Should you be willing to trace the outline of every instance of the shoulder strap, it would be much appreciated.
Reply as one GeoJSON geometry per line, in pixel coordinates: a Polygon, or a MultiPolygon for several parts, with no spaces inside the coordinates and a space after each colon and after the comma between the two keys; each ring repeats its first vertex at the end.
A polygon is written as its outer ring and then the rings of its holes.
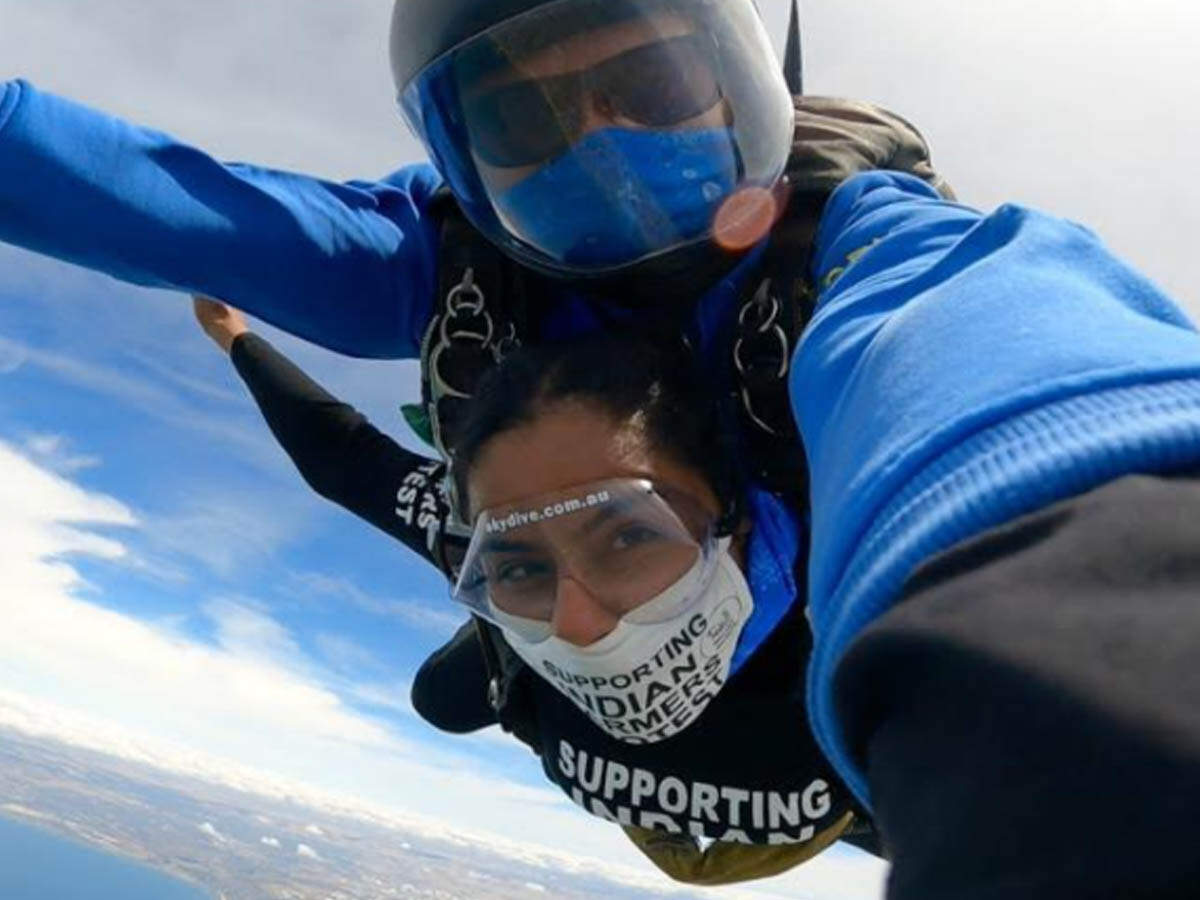
{"type": "Polygon", "coordinates": [[[807,466],[799,434],[793,418],[789,387],[790,357],[812,312],[812,295],[805,271],[810,247],[786,220],[778,225],[768,248],[761,278],[745,292],[738,314],[732,351],[734,374],[744,442],[758,482],[799,508],[807,506],[807,466]]]}
{"type": "Polygon", "coordinates": [[[434,554],[446,576],[453,581],[471,535],[457,513],[458,506],[450,473],[454,437],[465,403],[475,391],[479,378],[518,340],[514,319],[504,307],[507,270],[512,268],[505,258],[467,222],[448,188],[443,186],[435,196],[428,212],[439,220],[438,281],[433,310],[421,344],[420,368],[422,388],[422,408],[405,407],[405,416],[420,436],[429,442],[447,464],[444,492],[449,512],[443,519],[434,554]]]}
{"type": "Polygon", "coordinates": [[[468,223],[445,187],[434,201],[433,212],[440,220],[437,297],[421,349],[422,392],[433,445],[447,462],[451,459],[455,427],[460,419],[464,401],[470,397],[481,375],[491,367],[506,348],[506,342],[516,338],[514,326],[502,308],[506,263],[501,254],[468,223]]]}
{"type": "MultiPolygon", "coordinates": [[[[815,294],[809,278],[811,251],[829,191],[812,189],[801,176],[812,167],[811,137],[798,123],[793,150],[781,187],[784,197],[784,213],[772,231],[759,277],[743,295],[734,338],[733,361],[745,444],[759,480],[772,491],[801,508],[807,505],[807,463],[793,417],[789,380],[790,358],[814,310],[815,294]]],[[[799,66],[799,39],[798,8],[794,8],[789,43],[795,41],[795,66],[799,66]]],[[[803,99],[796,95],[793,100],[800,105],[803,99]]]]}

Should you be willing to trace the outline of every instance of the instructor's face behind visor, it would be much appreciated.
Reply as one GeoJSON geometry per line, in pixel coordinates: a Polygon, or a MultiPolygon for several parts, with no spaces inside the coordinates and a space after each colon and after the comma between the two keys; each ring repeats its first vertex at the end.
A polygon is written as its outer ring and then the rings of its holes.
{"type": "MultiPolygon", "coordinates": [[[[715,239],[722,208],[747,208],[726,202],[737,194],[772,187],[782,173],[790,145],[792,110],[788,93],[751,0],[560,0],[532,8],[466,39],[424,67],[402,86],[402,110],[472,222],[511,256],[554,275],[600,275],[715,239]]],[[[756,231],[740,221],[733,224],[742,235],[756,231]]],[[[758,230],[764,235],[772,223],[768,212],[758,230]]],[[[393,65],[400,71],[393,32],[393,65]]]]}
{"type": "Polygon", "coordinates": [[[512,65],[498,64],[497,72],[462,90],[473,154],[487,180],[503,187],[516,184],[596,131],[612,128],[679,130],[726,127],[728,117],[715,70],[715,58],[708,38],[694,33],[686,21],[672,15],[653,24],[642,22],[621,23],[542,51],[512,65]]]}
{"type": "Polygon", "coordinates": [[[560,618],[578,615],[580,606],[592,610],[594,616],[612,622],[629,617],[645,625],[677,618],[698,596],[709,578],[715,558],[711,513],[685,493],[656,487],[645,479],[614,479],[564,489],[480,512],[453,596],[478,614],[534,643],[554,635],[560,618]]]}

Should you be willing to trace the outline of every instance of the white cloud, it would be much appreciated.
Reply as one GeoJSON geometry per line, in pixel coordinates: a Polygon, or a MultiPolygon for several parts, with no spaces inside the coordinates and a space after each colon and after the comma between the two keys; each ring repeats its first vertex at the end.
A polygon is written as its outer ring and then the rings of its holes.
{"type": "Polygon", "coordinates": [[[214,599],[203,604],[203,613],[213,622],[217,646],[232,656],[283,669],[297,670],[305,667],[304,657],[290,631],[263,611],[230,599],[214,599]]]}
{"type": "MultiPolygon", "coordinates": [[[[88,350],[80,347],[47,350],[0,335],[0,374],[16,370],[17,366],[4,367],[3,360],[20,360],[20,365],[38,369],[76,390],[98,394],[125,407],[156,418],[165,425],[195,434],[199,445],[219,448],[224,453],[236,453],[259,468],[283,476],[290,466],[264,426],[248,430],[246,415],[247,398],[234,396],[230,404],[205,412],[189,397],[152,377],[139,377],[131,366],[119,367],[110,360],[99,361],[94,351],[99,348],[110,349],[128,364],[130,357],[120,345],[89,342],[85,331],[73,338],[76,343],[93,344],[88,350]]],[[[66,305],[73,309],[87,297],[83,293],[68,292],[66,305]]],[[[14,255],[23,262],[27,257],[0,246],[0,254],[14,255]]],[[[42,303],[41,310],[52,304],[42,303]]]]}
{"type": "Polygon", "coordinates": [[[198,830],[207,836],[215,842],[220,844],[227,843],[228,839],[218,831],[212,823],[207,821],[198,826],[198,830]]]}
{"type": "MultiPolygon", "coordinates": [[[[0,542],[0,572],[4,573],[4,603],[15,603],[23,596],[31,597],[48,590],[63,591],[80,587],[82,583],[73,570],[57,561],[66,554],[81,553],[105,559],[120,559],[126,552],[122,543],[75,526],[133,526],[137,522],[132,512],[117,500],[87,493],[75,485],[34,464],[8,446],[0,443],[0,516],[10,521],[0,531],[6,538],[0,542]],[[25,564],[28,559],[38,559],[42,562],[36,567],[25,564]],[[31,520],[38,521],[38,527],[24,527],[31,520]]],[[[13,626],[10,622],[0,633],[13,635],[13,626]]]]}
{"type": "Polygon", "coordinates": [[[300,484],[295,491],[251,493],[214,486],[206,493],[191,496],[170,512],[147,515],[145,543],[155,553],[192,560],[200,563],[216,574],[227,578],[263,562],[309,527],[306,518],[298,513],[305,499],[299,492],[306,489],[300,484]]]}
{"type": "Polygon", "coordinates": [[[110,367],[97,365],[70,354],[43,350],[0,336],[0,354],[10,357],[18,356],[26,363],[44,370],[69,383],[93,391],[121,398],[131,406],[142,407],[164,406],[172,401],[171,395],[150,382],[124,374],[110,367]]]}
{"type": "Polygon", "coordinates": [[[262,0],[248,5],[236,0],[216,0],[200,5],[180,0],[165,0],[144,6],[122,3],[81,4],[59,0],[4,0],[5,27],[0,39],[6,72],[31,78],[44,88],[64,92],[203,144],[221,156],[289,167],[308,165],[322,174],[344,177],[389,171],[401,159],[416,157],[418,149],[395,112],[394,95],[386,64],[386,43],[390,5],[376,0],[344,0],[334,5],[314,4],[299,14],[291,0],[262,0]],[[36,50],[38,46],[61,49],[52,62],[36,50]]]}
{"type": "Polygon", "coordinates": [[[30,434],[23,437],[22,446],[27,453],[37,459],[39,463],[57,473],[68,475],[100,465],[100,458],[93,455],[72,453],[70,439],[60,434],[30,434]]]}
{"type": "Polygon", "coordinates": [[[329,633],[318,633],[314,639],[314,644],[318,652],[325,662],[335,670],[345,674],[360,677],[362,673],[372,673],[385,670],[387,666],[372,653],[356,641],[341,634],[329,633]]]}
{"type": "Polygon", "coordinates": [[[309,859],[319,861],[321,858],[317,852],[310,846],[301,842],[296,848],[296,852],[298,856],[309,859]]]}
{"type": "Polygon", "coordinates": [[[467,613],[454,604],[445,593],[435,598],[411,599],[392,597],[381,597],[363,590],[347,577],[314,572],[301,572],[293,575],[290,580],[292,591],[298,597],[339,604],[345,604],[372,615],[394,619],[434,633],[448,635],[461,626],[466,619],[467,613]]]}
{"type": "Polygon", "coordinates": [[[281,846],[280,841],[276,838],[268,836],[264,836],[260,838],[260,843],[267,846],[278,849],[281,846]]]}
{"type": "Polygon", "coordinates": [[[172,738],[223,737],[231,749],[252,746],[242,735],[272,736],[271,745],[295,735],[336,745],[358,745],[404,749],[382,726],[349,710],[326,687],[296,677],[285,665],[299,656],[293,642],[267,618],[234,603],[213,602],[207,609],[216,622],[220,645],[214,648],[182,639],[177,632],[152,626],[81,599],[82,578],[60,559],[67,553],[83,553],[115,560],[126,553],[123,543],[67,524],[136,525],[128,509],[110,498],[87,493],[0,442],[0,531],[12,537],[0,543],[3,589],[0,604],[6,627],[0,630],[0,684],[34,694],[69,700],[79,707],[172,738]]]}
{"type": "Polygon", "coordinates": [[[410,701],[411,681],[400,681],[376,683],[360,681],[348,682],[344,688],[348,697],[359,704],[409,716],[417,715],[410,701]]]}

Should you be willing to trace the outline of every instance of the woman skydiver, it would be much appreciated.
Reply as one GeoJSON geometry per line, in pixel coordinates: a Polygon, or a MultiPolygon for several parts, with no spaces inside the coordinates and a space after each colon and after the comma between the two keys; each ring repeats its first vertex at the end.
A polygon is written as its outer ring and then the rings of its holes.
{"type": "MultiPolygon", "coordinates": [[[[783,502],[741,480],[714,393],[690,356],[623,339],[606,338],[518,351],[496,368],[468,408],[454,471],[460,500],[474,512],[475,534],[453,594],[474,614],[492,622],[526,666],[505,667],[508,708],[519,710],[515,731],[538,753],[546,776],[587,811],[621,825],[636,845],[669,876],[690,883],[717,884],[775,875],[812,857],[849,831],[856,845],[874,847],[873,835],[813,742],[804,708],[803,676],[810,644],[796,577],[803,577],[805,524],[783,502]]],[[[419,483],[434,491],[438,464],[405,450],[324,391],[247,328],[239,312],[199,297],[195,308],[202,327],[230,357],[282,446],[314,489],[428,556],[422,529],[396,509],[396,497],[419,483]]],[[[460,733],[497,722],[497,713],[488,704],[489,674],[479,645],[470,633],[428,661],[414,682],[414,705],[434,724],[460,733]]]]}

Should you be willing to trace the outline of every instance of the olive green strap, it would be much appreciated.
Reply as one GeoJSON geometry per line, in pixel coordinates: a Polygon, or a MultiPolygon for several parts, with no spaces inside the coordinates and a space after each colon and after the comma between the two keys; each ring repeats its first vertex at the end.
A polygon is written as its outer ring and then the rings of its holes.
{"type": "Polygon", "coordinates": [[[853,812],[848,812],[832,825],[805,842],[773,845],[755,845],[716,841],[702,851],[693,836],[627,826],[622,826],[625,833],[639,850],[663,872],[674,880],[690,884],[712,886],[765,878],[780,874],[814,857],[833,843],[850,827],[854,817],[853,812]]]}

